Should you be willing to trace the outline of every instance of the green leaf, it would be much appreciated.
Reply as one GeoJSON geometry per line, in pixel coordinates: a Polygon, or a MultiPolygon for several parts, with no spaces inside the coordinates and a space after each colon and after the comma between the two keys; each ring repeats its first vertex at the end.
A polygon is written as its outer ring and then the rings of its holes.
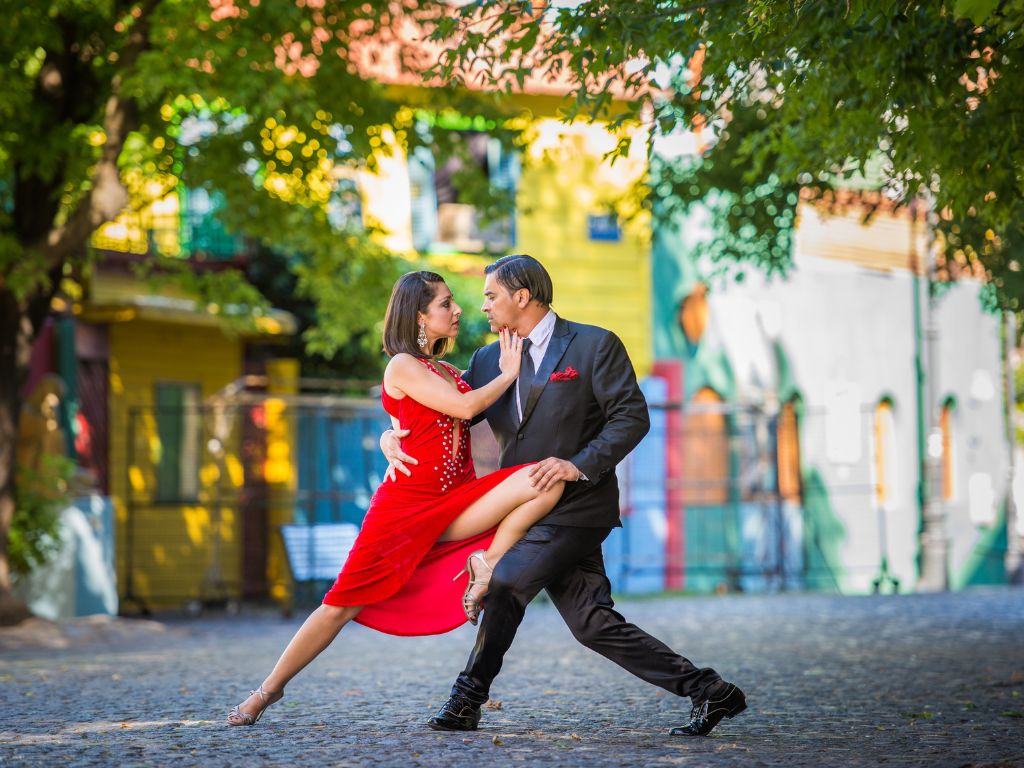
{"type": "Polygon", "coordinates": [[[957,18],[967,18],[979,24],[984,24],[996,10],[1000,4],[1000,0],[956,0],[954,7],[954,12],[957,18]]]}

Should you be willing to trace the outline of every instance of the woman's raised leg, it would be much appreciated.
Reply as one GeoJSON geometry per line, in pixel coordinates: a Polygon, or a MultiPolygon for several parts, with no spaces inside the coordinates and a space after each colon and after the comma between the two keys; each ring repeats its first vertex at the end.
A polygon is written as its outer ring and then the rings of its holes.
{"type": "Polygon", "coordinates": [[[326,649],[345,625],[360,612],[361,607],[342,607],[323,604],[312,612],[293,637],[268,676],[257,690],[233,710],[228,719],[230,725],[252,725],[266,708],[282,698],[285,685],[325,649],[326,649]]]}
{"type": "MultiPolygon", "coordinates": [[[[460,540],[472,537],[497,526],[497,530],[489,548],[482,553],[486,567],[486,573],[481,573],[478,582],[489,580],[490,572],[502,556],[522,537],[531,526],[545,516],[557,503],[564,489],[564,482],[559,482],[547,491],[541,493],[532,485],[528,474],[530,467],[524,467],[511,475],[472,504],[458,517],[440,537],[442,541],[460,540]]],[[[473,599],[479,601],[486,592],[486,584],[478,583],[470,592],[473,599]]]]}

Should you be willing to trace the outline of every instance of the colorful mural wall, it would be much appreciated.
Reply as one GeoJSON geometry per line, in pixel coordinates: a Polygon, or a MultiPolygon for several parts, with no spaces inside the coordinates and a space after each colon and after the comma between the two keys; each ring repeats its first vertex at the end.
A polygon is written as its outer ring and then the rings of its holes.
{"type": "Polygon", "coordinates": [[[666,576],[672,586],[698,590],[754,587],[744,574],[771,573],[744,555],[765,547],[778,549],[776,588],[796,579],[802,586],[843,591],[910,590],[920,587],[922,461],[935,461],[930,502],[942,517],[950,587],[1005,581],[1005,500],[1008,491],[1010,450],[1005,429],[1000,317],[983,309],[979,283],[969,280],[942,287],[931,305],[920,268],[928,246],[926,228],[905,210],[883,210],[866,227],[858,210],[828,217],[808,204],[801,204],[794,245],[794,265],[788,277],[769,279],[749,268],[742,281],[716,274],[698,258],[700,240],[711,232],[699,213],[686,221],[658,221],[653,246],[653,336],[656,365],[678,374],[684,411],[683,443],[678,448],[684,498],[666,536],[684,549],[681,577],[666,576]],[[771,470],[747,472],[746,445],[771,457],[771,470]],[[767,497],[775,509],[756,522],[767,497]],[[687,448],[686,436],[705,444],[687,448]],[[769,439],[756,435],[758,421],[769,439]]]}

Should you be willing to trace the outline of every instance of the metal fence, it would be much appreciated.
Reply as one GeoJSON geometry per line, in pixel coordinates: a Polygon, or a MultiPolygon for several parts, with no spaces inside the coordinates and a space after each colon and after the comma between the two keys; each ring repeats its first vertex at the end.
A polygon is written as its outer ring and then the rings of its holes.
{"type": "Polygon", "coordinates": [[[609,574],[617,591],[647,592],[665,588],[701,592],[807,589],[837,591],[859,583],[878,590],[896,591],[902,586],[892,567],[895,550],[911,561],[919,523],[915,434],[902,423],[900,431],[879,423],[877,410],[859,406],[837,418],[834,411],[748,406],[718,403],[703,404],[651,403],[652,431],[618,469],[623,502],[623,528],[613,533],[605,549],[609,574]]]}
{"type": "MultiPolygon", "coordinates": [[[[918,524],[914,435],[904,428],[888,435],[875,410],[857,409],[838,424],[833,413],[719,405],[653,404],[651,433],[619,467],[623,524],[604,546],[608,572],[617,591],[642,592],[676,589],[699,592],[807,589],[837,591],[854,582],[892,591],[901,588],[893,562],[913,560],[918,524]]],[[[359,523],[386,468],[377,440],[389,421],[377,401],[339,398],[253,396],[228,403],[130,408],[126,432],[125,513],[120,539],[121,593],[126,605],[206,604],[291,596],[288,568],[278,533],[280,524],[359,523]]],[[[474,451],[481,474],[497,466],[496,445],[484,426],[474,427],[474,451]]]]}
{"type": "Polygon", "coordinates": [[[800,507],[784,498],[778,483],[777,416],[755,408],[715,405],[684,409],[680,404],[651,404],[652,429],[638,448],[619,466],[623,527],[612,534],[604,550],[614,589],[626,592],[646,592],[669,589],[703,592],[801,588],[806,560],[803,549],[800,507]]]}
{"type": "Polygon", "coordinates": [[[236,605],[239,599],[291,599],[288,568],[278,529],[284,523],[360,522],[374,488],[381,481],[386,464],[376,442],[388,419],[375,401],[330,397],[253,397],[230,403],[134,407],[129,409],[125,436],[124,521],[120,537],[121,593],[124,605],[144,611],[156,606],[185,605],[191,609],[213,604],[236,605]]]}

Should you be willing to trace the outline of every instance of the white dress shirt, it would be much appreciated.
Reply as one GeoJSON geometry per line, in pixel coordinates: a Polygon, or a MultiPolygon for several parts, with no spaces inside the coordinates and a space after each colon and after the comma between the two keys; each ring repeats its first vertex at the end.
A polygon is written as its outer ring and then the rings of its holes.
{"type": "MultiPolygon", "coordinates": [[[[557,316],[555,312],[549,309],[548,313],[541,319],[527,337],[531,341],[531,346],[528,352],[531,356],[535,371],[539,371],[541,364],[553,333],[557,316]]],[[[520,421],[522,421],[522,404],[516,396],[517,411],[520,421]]],[[[518,391],[518,379],[515,387],[518,391]]]]}

